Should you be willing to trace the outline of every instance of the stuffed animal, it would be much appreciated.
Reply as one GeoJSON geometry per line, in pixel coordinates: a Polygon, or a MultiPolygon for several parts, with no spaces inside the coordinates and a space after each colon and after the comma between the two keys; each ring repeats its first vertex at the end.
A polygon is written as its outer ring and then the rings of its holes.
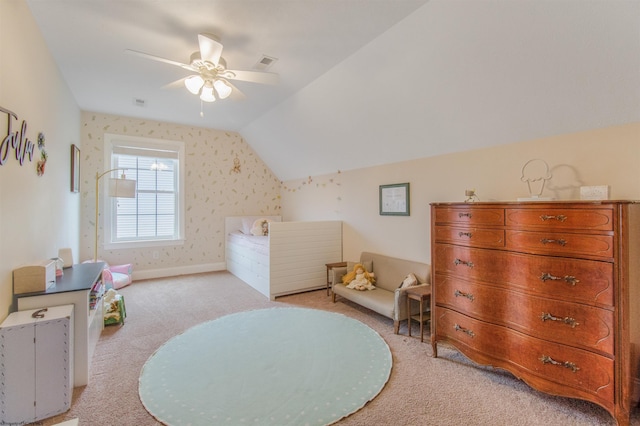
{"type": "Polygon", "coordinates": [[[367,272],[362,264],[356,264],[351,272],[347,273],[342,279],[347,288],[358,290],[372,290],[376,288],[373,284],[375,281],[375,276],[373,272],[367,272]]]}
{"type": "Polygon", "coordinates": [[[269,220],[267,219],[257,219],[253,224],[253,226],[251,230],[251,234],[255,236],[268,236],[269,232],[269,220]]]}

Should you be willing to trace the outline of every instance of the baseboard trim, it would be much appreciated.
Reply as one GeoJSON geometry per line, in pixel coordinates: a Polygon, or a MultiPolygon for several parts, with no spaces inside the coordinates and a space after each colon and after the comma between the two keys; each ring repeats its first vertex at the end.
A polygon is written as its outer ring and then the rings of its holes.
{"type": "Polygon", "coordinates": [[[226,262],[218,262],[220,263],[215,263],[195,265],[157,269],[148,269],[139,271],[133,270],[132,277],[133,281],[140,280],[150,279],[193,274],[226,270],[226,262]]]}

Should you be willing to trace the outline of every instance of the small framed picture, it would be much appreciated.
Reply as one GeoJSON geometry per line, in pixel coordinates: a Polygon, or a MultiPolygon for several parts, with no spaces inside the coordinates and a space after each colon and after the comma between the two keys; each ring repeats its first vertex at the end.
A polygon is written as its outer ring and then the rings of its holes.
{"type": "Polygon", "coordinates": [[[410,216],[410,198],[409,183],[401,183],[399,184],[380,185],[379,190],[379,214],[383,215],[410,216]]]}
{"type": "Polygon", "coordinates": [[[72,144],[71,147],[71,169],[70,190],[75,193],[79,192],[80,180],[80,150],[76,145],[72,144]]]}

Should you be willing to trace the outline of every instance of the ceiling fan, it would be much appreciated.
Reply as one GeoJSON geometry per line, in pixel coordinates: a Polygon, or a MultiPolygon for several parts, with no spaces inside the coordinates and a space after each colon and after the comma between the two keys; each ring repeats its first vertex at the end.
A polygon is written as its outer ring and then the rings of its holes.
{"type": "Polygon", "coordinates": [[[278,84],[278,74],[265,72],[238,70],[231,70],[226,68],[226,62],[221,55],[224,46],[212,35],[203,33],[198,35],[199,50],[191,55],[189,64],[186,64],[126,48],[125,53],[131,54],[181,67],[196,74],[180,79],[191,93],[199,95],[201,100],[207,102],[213,102],[217,99],[224,99],[233,94],[241,99],[245,97],[229,80],[243,81],[262,84],[278,84]]]}

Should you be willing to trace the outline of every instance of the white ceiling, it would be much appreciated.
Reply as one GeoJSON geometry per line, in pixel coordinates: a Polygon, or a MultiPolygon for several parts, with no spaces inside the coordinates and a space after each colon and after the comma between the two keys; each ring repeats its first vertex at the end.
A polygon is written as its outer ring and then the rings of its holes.
{"type": "Polygon", "coordinates": [[[640,121],[640,0],[624,0],[234,0],[27,0],[52,54],[81,109],[213,128],[239,131],[280,179],[286,180],[603,127],[640,121]],[[277,87],[236,82],[248,98],[243,101],[224,100],[204,105],[204,118],[200,117],[200,100],[181,87],[169,89],[161,87],[189,74],[180,68],[122,53],[129,48],[185,63],[198,48],[197,33],[215,33],[224,46],[223,55],[231,69],[251,69],[263,54],[279,59],[270,70],[281,75],[277,87]],[[134,99],[144,99],[146,107],[134,106],[134,99]]]}
{"type": "Polygon", "coordinates": [[[27,0],[30,8],[51,52],[81,109],[174,122],[204,127],[237,131],[305,86],[422,5],[425,0],[128,0],[27,0]],[[233,82],[248,98],[241,101],[226,100],[204,105],[205,118],[200,117],[201,100],[181,86],[162,89],[166,85],[191,74],[186,70],[167,64],[125,54],[126,48],[188,64],[191,53],[198,50],[198,33],[209,33],[218,36],[224,47],[223,55],[230,69],[251,70],[264,54],[278,59],[269,71],[280,75],[280,83],[276,86],[260,85],[244,82],[233,82]],[[146,101],[144,109],[134,105],[134,98],[146,101]]]}

